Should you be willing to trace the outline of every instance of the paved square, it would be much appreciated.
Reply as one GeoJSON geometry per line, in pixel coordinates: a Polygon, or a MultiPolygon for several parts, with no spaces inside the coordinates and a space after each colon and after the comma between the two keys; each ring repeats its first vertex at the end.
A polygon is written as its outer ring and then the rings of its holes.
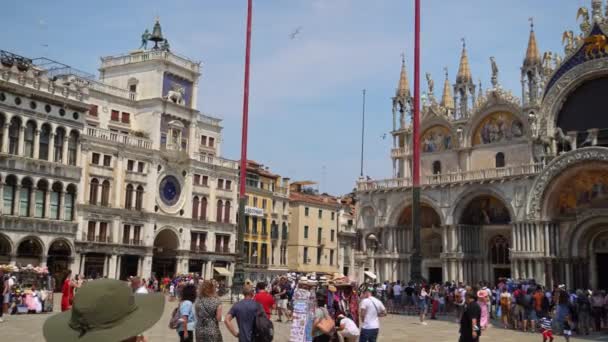
{"type": "MultiPolygon", "coordinates": [[[[412,316],[389,315],[381,320],[380,342],[414,341],[435,342],[458,342],[458,325],[452,321],[443,320],[435,321],[429,321],[427,326],[420,325],[417,318],[412,316]]],[[[43,322],[50,314],[41,314],[37,315],[29,315],[5,316],[7,322],[0,324],[0,341],[43,341],[42,330],[43,322]]],[[[540,342],[543,338],[538,334],[524,333],[496,328],[491,328],[482,335],[482,341],[505,342],[540,342]]],[[[161,320],[146,334],[151,342],[162,341],[178,341],[177,336],[174,331],[167,328],[168,323],[172,309],[176,306],[177,302],[167,302],[161,320]]],[[[288,342],[289,332],[289,325],[285,323],[275,323],[276,333],[275,342],[288,342]]],[[[608,334],[594,335],[583,339],[573,337],[570,341],[608,341],[608,334]]],[[[230,335],[222,322],[221,324],[224,342],[238,341],[230,335]]],[[[231,305],[225,302],[223,308],[224,315],[231,305]]],[[[555,342],[564,341],[563,337],[556,337],[555,342]]]]}

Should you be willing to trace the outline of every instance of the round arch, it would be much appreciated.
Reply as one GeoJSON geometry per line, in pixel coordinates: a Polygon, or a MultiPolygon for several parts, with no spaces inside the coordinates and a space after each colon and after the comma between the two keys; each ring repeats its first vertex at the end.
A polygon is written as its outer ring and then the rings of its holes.
{"type": "Polygon", "coordinates": [[[2,233],[0,233],[0,264],[7,264],[10,262],[12,251],[13,253],[14,248],[11,239],[6,235],[2,233]]]}
{"type": "Polygon", "coordinates": [[[157,232],[155,236],[154,241],[152,264],[152,272],[158,277],[171,276],[175,274],[177,270],[177,252],[180,246],[180,236],[174,227],[164,227],[157,232]]]}
{"type": "MultiPolygon", "coordinates": [[[[397,226],[402,215],[404,210],[412,205],[412,199],[408,198],[403,201],[397,205],[393,209],[388,216],[387,224],[397,226]]],[[[434,199],[425,194],[421,194],[421,204],[430,207],[437,214],[442,225],[446,224],[446,218],[441,210],[439,206],[434,199]]]]}
{"type": "Polygon", "coordinates": [[[552,136],[555,132],[559,115],[565,103],[563,100],[585,83],[591,80],[608,76],[608,70],[606,67],[604,59],[600,58],[584,62],[573,67],[561,75],[559,79],[549,81],[549,89],[545,89],[545,94],[543,98],[543,103],[539,117],[544,119],[541,123],[541,128],[546,128],[546,132],[548,136],[552,136]]]}
{"type": "Polygon", "coordinates": [[[566,255],[575,261],[579,261],[579,264],[573,265],[572,274],[573,285],[576,287],[586,286],[591,283],[592,288],[608,288],[608,276],[603,272],[604,266],[608,261],[608,210],[603,209],[600,213],[591,214],[584,218],[566,234],[571,237],[568,241],[566,255]],[[601,245],[598,243],[600,238],[603,240],[601,245]]]}
{"type": "Polygon", "coordinates": [[[474,135],[478,127],[489,117],[496,113],[508,113],[522,122],[523,132],[528,132],[529,130],[527,118],[522,115],[521,110],[518,103],[513,102],[506,98],[500,92],[496,96],[491,98],[481,105],[481,109],[474,113],[471,119],[464,127],[463,138],[465,147],[472,147],[473,145],[474,135]]]}
{"type": "Polygon", "coordinates": [[[16,263],[21,266],[25,266],[30,264],[34,266],[38,266],[42,259],[45,249],[44,243],[39,237],[35,236],[27,236],[22,238],[17,245],[16,254],[16,263]]]}
{"type": "Polygon", "coordinates": [[[603,163],[608,162],[608,148],[594,146],[596,147],[588,147],[568,152],[557,157],[548,164],[536,178],[533,183],[527,200],[526,209],[526,214],[528,219],[535,220],[548,219],[546,195],[556,179],[569,169],[585,163],[588,164],[592,162],[599,162],[603,163]]]}
{"type": "Polygon", "coordinates": [[[504,194],[495,188],[486,186],[480,189],[479,188],[464,192],[454,203],[458,203],[453,209],[451,216],[454,224],[460,223],[465,211],[476,198],[485,197],[495,198],[500,203],[504,206],[510,219],[508,223],[516,219],[515,211],[510,202],[504,194]]]}
{"type": "Polygon", "coordinates": [[[47,254],[47,266],[50,274],[54,280],[55,290],[59,291],[63,281],[68,273],[72,259],[74,248],[71,242],[64,238],[57,238],[50,242],[47,254]]]}

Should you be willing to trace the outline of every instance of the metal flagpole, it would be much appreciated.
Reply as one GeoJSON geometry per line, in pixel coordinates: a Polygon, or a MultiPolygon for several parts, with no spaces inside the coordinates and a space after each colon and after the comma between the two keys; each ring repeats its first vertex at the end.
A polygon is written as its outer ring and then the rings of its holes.
{"type": "Polygon", "coordinates": [[[242,127],[242,136],[239,185],[239,205],[236,250],[236,258],[233,279],[233,295],[238,295],[244,283],[243,253],[245,227],[246,223],[245,214],[246,196],[245,191],[246,187],[247,153],[248,117],[249,101],[249,85],[250,63],[251,37],[252,15],[252,0],[248,0],[247,24],[246,33],[246,44],[245,67],[244,83],[243,102],[242,127]]]}
{"type": "Polygon", "coordinates": [[[365,101],[366,91],[364,88],[362,91],[363,100],[362,105],[362,124],[361,145],[361,158],[360,173],[360,177],[363,178],[364,155],[364,143],[365,123],[365,101]]]}
{"type": "Polygon", "coordinates": [[[418,282],[422,279],[421,261],[422,263],[420,250],[421,246],[420,227],[421,222],[420,187],[420,120],[420,0],[415,0],[415,25],[414,74],[413,135],[413,168],[412,207],[413,250],[411,264],[411,280],[418,282]]]}

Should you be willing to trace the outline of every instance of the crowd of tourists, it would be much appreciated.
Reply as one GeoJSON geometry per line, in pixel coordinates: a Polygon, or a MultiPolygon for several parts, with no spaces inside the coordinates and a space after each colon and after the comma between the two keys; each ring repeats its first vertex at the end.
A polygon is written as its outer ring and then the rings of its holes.
{"type": "Polygon", "coordinates": [[[536,283],[533,279],[525,280],[516,280],[501,278],[493,288],[488,282],[481,282],[475,286],[452,282],[442,284],[406,283],[399,281],[374,284],[374,295],[384,303],[390,313],[416,315],[420,317],[421,324],[426,325],[426,318],[435,319],[441,315],[452,315],[459,322],[467,308],[467,296],[474,297],[480,311],[478,325],[480,333],[489,327],[491,322],[506,329],[513,329],[531,333],[549,332],[563,335],[568,338],[572,334],[587,335],[593,332],[600,332],[608,328],[608,297],[605,291],[599,290],[594,291],[587,289],[567,290],[564,284],[549,288],[536,283]]]}
{"type": "MultiPolygon", "coordinates": [[[[418,315],[422,326],[427,325],[426,319],[453,319],[460,323],[460,342],[476,342],[483,333],[492,326],[539,334],[545,342],[559,335],[568,340],[573,335],[585,335],[608,328],[608,297],[603,291],[567,290],[564,285],[546,288],[532,280],[500,279],[494,287],[483,281],[474,286],[453,282],[438,284],[391,282],[374,284],[366,283],[359,286],[341,274],[318,276],[314,274],[286,274],[268,283],[247,281],[241,290],[242,297],[224,314],[218,290],[221,284],[214,280],[204,280],[193,275],[156,279],[129,278],[129,287],[123,282],[104,279],[77,285],[69,275],[63,285],[76,291],[64,293],[61,310],[66,310],[62,323],[53,317],[47,319],[44,332],[48,341],[70,341],[59,327],[67,320],[78,318],[78,325],[70,320],[69,328],[77,330],[85,310],[125,310],[125,320],[132,308],[121,308],[95,302],[104,300],[98,297],[120,285],[128,291],[123,296],[135,296],[126,302],[160,308],[161,314],[149,312],[149,321],[120,330],[121,336],[115,340],[138,342],[147,341],[143,335],[161,316],[163,307],[153,299],[140,299],[140,297],[160,297],[164,306],[164,296],[177,298],[168,326],[175,331],[177,341],[224,341],[219,325],[223,322],[229,332],[241,342],[273,340],[275,326],[287,324],[289,342],[309,342],[341,341],[377,342],[382,318],[389,313],[418,315]]],[[[86,322],[84,330],[115,323],[111,322],[86,322]]],[[[92,319],[101,319],[106,316],[89,314],[92,319]]],[[[120,317],[118,312],[111,317],[120,317]]]]}

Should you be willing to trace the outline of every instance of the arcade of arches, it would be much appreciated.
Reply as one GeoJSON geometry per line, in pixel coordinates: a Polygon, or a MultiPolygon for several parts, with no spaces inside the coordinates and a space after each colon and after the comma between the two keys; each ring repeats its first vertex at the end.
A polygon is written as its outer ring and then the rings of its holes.
{"type": "MultiPolygon", "coordinates": [[[[424,278],[432,282],[441,282],[449,280],[463,280],[470,283],[482,280],[489,280],[511,276],[510,245],[511,223],[510,212],[501,200],[491,195],[481,194],[472,198],[464,204],[457,225],[443,225],[441,215],[430,205],[423,203],[421,207],[421,254],[423,258],[422,271],[424,278]]],[[[388,226],[372,230],[365,236],[364,245],[368,246],[373,262],[373,269],[381,279],[408,279],[410,270],[410,257],[413,251],[411,222],[412,212],[411,205],[402,209],[395,226],[388,226]]]]}

